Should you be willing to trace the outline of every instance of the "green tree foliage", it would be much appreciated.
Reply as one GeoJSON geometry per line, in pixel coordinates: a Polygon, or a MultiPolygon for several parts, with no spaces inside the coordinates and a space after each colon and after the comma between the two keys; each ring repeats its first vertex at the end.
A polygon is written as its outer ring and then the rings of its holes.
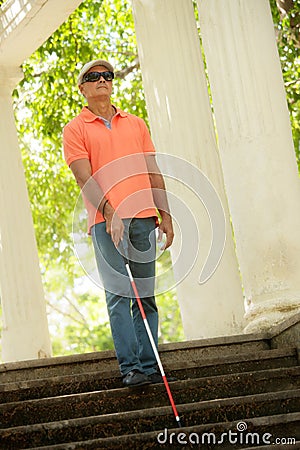
{"type": "MultiPolygon", "coordinates": [[[[115,66],[117,76],[114,85],[114,103],[121,108],[137,114],[147,120],[147,116],[138,59],[130,0],[85,0],[68,19],[23,65],[24,78],[14,93],[16,117],[34,223],[49,314],[49,321],[55,354],[83,352],[112,348],[112,344],[103,294],[94,287],[90,289],[84,277],[84,273],[75,255],[72,234],[73,213],[80,191],[62,157],[62,130],[65,124],[80,111],[84,101],[76,86],[76,78],[82,63],[95,58],[108,58],[115,66]]],[[[291,118],[296,152],[299,162],[299,143],[300,139],[299,118],[299,2],[295,2],[285,15],[279,11],[275,0],[270,0],[274,21],[291,118]]],[[[171,290],[159,296],[158,301],[161,314],[161,328],[162,340],[181,340],[183,336],[181,322],[175,292],[171,290]]],[[[158,259],[158,272],[170,266],[170,259],[167,253],[158,259]]]]}
{"type": "Polygon", "coordinates": [[[283,0],[270,0],[273,17],[278,47],[287,97],[288,106],[289,108],[295,149],[299,170],[300,172],[300,5],[299,1],[283,0]]]}

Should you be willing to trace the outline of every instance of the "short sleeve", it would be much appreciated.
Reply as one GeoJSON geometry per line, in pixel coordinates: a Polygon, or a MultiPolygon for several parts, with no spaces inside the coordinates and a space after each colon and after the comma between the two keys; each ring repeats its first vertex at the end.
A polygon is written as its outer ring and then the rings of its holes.
{"type": "Polygon", "coordinates": [[[150,133],[146,124],[143,119],[140,118],[139,121],[142,136],[143,148],[143,152],[146,152],[155,153],[155,148],[151,138],[150,133]]]}
{"type": "Polygon", "coordinates": [[[83,134],[78,126],[76,126],[71,122],[64,127],[63,134],[63,145],[64,157],[68,166],[76,160],[83,159],[90,159],[88,151],[84,142],[83,134]]]}

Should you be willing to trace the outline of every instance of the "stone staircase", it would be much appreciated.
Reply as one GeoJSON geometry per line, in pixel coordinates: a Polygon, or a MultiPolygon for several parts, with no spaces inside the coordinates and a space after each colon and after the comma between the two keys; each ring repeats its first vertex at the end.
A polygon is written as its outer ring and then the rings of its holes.
{"type": "Polygon", "coordinates": [[[151,385],[133,389],[123,388],[114,354],[112,351],[5,364],[0,365],[0,449],[106,449],[138,449],[183,448],[224,449],[253,448],[275,449],[300,448],[300,414],[299,315],[268,333],[242,335],[162,345],[159,350],[166,373],[176,376],[178,380],[169,384],[178,410],[183,428],[177,428],[164,385],[151,385]]]}

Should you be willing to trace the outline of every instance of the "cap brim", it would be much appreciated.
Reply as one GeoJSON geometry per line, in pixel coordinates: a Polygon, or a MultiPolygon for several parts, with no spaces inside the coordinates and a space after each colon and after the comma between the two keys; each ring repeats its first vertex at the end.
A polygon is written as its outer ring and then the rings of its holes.
{"type": "Polygon", "coordinates": [[[102,66],[106,67],[109,71],[114,72],[114,68],[113,67],[109,62],[105,60],[100,59],[98,60],[94,60],[89,62],[84,65],[78,77],[77,84],[78,82],[78,86],[82,84],[82,81],[85,74],[93,67],[98,66],[102,66]]]}

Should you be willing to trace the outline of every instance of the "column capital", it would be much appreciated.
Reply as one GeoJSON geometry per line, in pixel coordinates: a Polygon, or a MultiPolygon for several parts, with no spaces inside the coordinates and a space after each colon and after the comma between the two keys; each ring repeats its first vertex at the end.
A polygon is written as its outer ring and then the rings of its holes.
{"type": "Polygon", "coordinates": [[[0,71],[1,75],[0,80],[0,94],[9,92],[10,94],[14,90],[18,83],[23,79],[24,75],[22,68],[19,66],[1,65],[0,63],[0,71]]]}

